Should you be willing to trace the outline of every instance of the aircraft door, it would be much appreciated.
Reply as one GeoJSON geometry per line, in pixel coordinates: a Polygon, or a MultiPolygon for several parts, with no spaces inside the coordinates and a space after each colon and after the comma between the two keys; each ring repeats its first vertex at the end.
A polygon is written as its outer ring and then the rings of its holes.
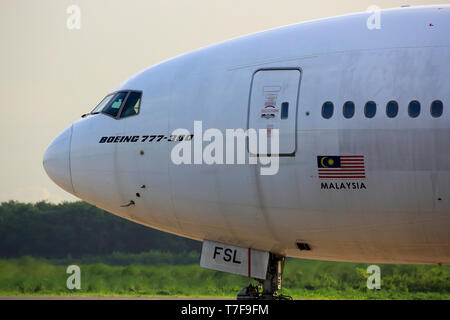
{"type": "Polygon", "coordinates": [[[279,129],[279,156],[294,156],[296,151],[296,126],[298,97],[301,74],[300,69],[262,69],[255,72],[253,76],[250,94],[249,111],[248,128],[252,128],[256,130],[263,129],[267,129],[269,136],[272,129],[279,129]]]}

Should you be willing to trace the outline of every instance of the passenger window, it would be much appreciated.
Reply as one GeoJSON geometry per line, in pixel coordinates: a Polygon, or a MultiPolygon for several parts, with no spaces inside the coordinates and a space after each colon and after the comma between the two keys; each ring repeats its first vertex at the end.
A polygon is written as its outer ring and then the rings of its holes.
{"type": "Polygon", "coordinates": [[[139,92],[131,92],[128,97],[123,108],[121,113],[120,118],[123,118],[135,115],[137,115],[139,112],[141,97],[141,93],[139,92]]]}
{"type": "Polygon", "coordinates": [[[107,104],[112,98],[115,95],[111,94],[109,95],[107,95],[91,112],[91,114],[96,114],[100,113],[107,104]]]}
{"type": "Polygon", "coordinates": [[[372,101],[370,101],[366,103],[364,111],[366,117],[369,118],[373,118],[375,116],[376,112],[376,103],[372,101]]]}
{"type": "Polygon", "coordinates": [[[129,92],[118,92],[114,97],[103,110],[102,113],[105,113],[110,115],[114,117],[116,117],[124,100],[128,93],[129,92]]]}
{"type": "Polygon", "coordinates": [[[332,117],[334,110],[334,106],[332,102],[325,102],[322,107],[322,114],[323,118],[328,119],[332,117]]]}
{"type": "Polygon", "coordinates": [[[416,101],[411,101],[410,104],[409,102],[408,113],[410,117],[414,118],[418,117],[420,113],[420,109],[421,107],[419,102],[415,100],[416,101]]]}
{"type": "Polygon", "coordinates": [[[397,116],[398,112],[398,103],[395,101],[389,101],[386,106],[386,113],[389,118],[393,118],[397,116]]]}
{"type": "Polygon", "coordinates": [[[431,115],[434,117],[439,117],[442,115],[443,111],[443,104],[441,101],[437,100],[435,101],[433,101],[431,105],[431,115]]]}
{"type": "Polygon", "coordinates": [[[355,104],[351,101],[346,101],[343,107],[343,113],[344,117],[348,119],[353,117],[355,112],[355,104]]]}

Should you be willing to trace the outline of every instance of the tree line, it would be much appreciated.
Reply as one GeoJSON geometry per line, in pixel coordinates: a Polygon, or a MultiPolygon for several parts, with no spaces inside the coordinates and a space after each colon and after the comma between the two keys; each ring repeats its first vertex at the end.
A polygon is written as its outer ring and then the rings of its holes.
{"type": "Polygon", "coordinates": [[[75,258],[90,255],[108,255],[116,252],[129,253],[139,253],[153,250],[176,253],[195,251],[200,251],[201,243],[152,229],[126,220],[84,202],[66,202],[59,204],[54,204],[43,201],[34,204],[9,201],[0,204],[0,258],[13,258],[28,255],[43,258],[64,258],[69,256],[75,258]]]}

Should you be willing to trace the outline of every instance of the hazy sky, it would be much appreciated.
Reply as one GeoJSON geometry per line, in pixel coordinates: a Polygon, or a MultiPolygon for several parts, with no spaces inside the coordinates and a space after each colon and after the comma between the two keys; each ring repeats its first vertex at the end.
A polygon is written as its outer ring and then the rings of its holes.
{"type": "Polygon", "coordinates": [[[0,161],[0,201],[15,200],[34,202],[45,199],[54,202],[76,198],[58,188],[47,176],[42,166],[42,156],[47,146],[58,133],[92,109],[106,93],[137,72],[162,60],[211,44],[239,36],[293,23],[366,10],[371,4],[383,8],[399,7],[403,4],[418,5],[450,3],[450,0],[423,1],[383,0],[326,0],[159,0],[70,0],[0,0],[0,38],[1,42],[0,77],[1,98],[0,143],[2,154],[0,161]],[[70,15],[66,11],[70,5],[77,5],[81,10],[81,29],[69,30],[66,23],[70,15]]]}

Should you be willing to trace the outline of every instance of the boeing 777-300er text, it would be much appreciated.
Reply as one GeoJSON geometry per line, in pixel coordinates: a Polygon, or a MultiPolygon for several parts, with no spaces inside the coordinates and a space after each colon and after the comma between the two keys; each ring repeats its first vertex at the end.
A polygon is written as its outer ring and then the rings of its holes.
{"type": "Polygon", "coordinates": [[[247,276],[261,281],[262,289],[243,288],[241,298],[276,298],[286,257],[354,262],[424,264],[450,264],[450,113],[447,109],[450,105],[450,6],[424,6],[360,13],[291,25],[230,40],[164,61],[137,74],[108,94],[94,110],[71,125],[54,140],[45,152],[43,164],[50,178],[63,189],[81,199],[121,217],[146,226],[203,242],[200,266],[247,276]]]}

